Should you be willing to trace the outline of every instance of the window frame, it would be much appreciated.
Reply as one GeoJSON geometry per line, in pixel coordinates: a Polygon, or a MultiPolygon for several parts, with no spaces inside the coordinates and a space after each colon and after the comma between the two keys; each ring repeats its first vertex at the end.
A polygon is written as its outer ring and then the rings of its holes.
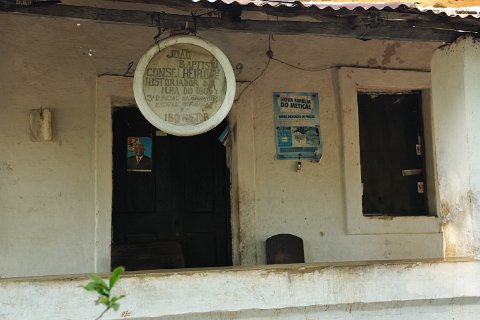
{"type": "MultiPolygon", "coordinates": [[[[339,85],[342,139],[343,163],[343,187],[346,216],[346,226],[348,234],[402,234],[441,233],[441,221],[433,215],[417,216],[364,216],[362,212],[362,198],[359,131],[358,104],[357,96],[358,92],[365,92],[374,91],[378,92],[421,91],[424,106],[430,103],[430,97],[431,79],[430,72],[358,68],[339,68],[339,85]]],[[[428,197],[435,198],[436,188],[436,183],[430,179],[427,183],[428,197]]],[[[431,117],[424,117],[424,127],[431,126],[431,117]]],[[[429,213],[436,212],[436,203],[434,203],[429,213]]],[[[434,161],[425,170],[432,172],[434,161]]],[[[427,140],[428,136],[423,138],[427,140]]]]}

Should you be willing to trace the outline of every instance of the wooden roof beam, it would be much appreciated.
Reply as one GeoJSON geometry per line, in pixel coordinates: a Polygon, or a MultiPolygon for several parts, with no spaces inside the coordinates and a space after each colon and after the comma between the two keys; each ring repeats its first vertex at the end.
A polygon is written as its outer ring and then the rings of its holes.
{"type": "MultiPolygon", "coordinates": [[[[361,11],[345,16],[328,15],[328,11],[322,14],[324,21],[311,22],[303,21],[277,21],[233,19],[226,14],[222,20],[218,17],[203,16],[195,18],[191,16],[133,10],[122,10],[46,3],[37,5],[23,6],[14,5],[0,1],[0,12],[37,16],[59,17],[108,23],[130,24],[154,27],[160,26],[169,30],[177,30],[184,29],[187,24],[191,30],[196,23],[197,30],[211,30],[245,32],[268,34],[315,34],[325,36],[329,36],[353,38],[364,40],[374,39],[424,41],[436,41],[449,43],[466,33],[476,33],[480,28],[480,19],[474,25],[470,20],[468,25],[462,25],[460,29],[455,23],[450,24],[443,21],[437,25],[433,22],[396,19],[388,20],[377,14],[367,14],[361,11]]],[[[232,15],[238,18],[238,13],[232,15]]]]}

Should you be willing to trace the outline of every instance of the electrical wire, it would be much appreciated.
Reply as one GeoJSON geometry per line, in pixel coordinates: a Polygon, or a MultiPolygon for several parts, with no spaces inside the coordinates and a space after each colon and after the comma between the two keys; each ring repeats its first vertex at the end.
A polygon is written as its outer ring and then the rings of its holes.
{"type": "MultiPolygon", "coordinates": [[[[247,84],[239,94],[237,98],[235,100],[234,98],[234,103],[239,101],[243,94],[250,86],[264,75],[270,64],[271,60],[271,58],[269,58],[265,66],[261,72],[252,80],[250,81],[246,81],[247,84]]],[[[244,82],[242,82],[236,81],[240,83],[246,83],[244,82]]]]}
{"type": "Polygon", "coordinates": [[[261,72],[252,80],[248,81],[237,81],[237,83],[248,83],[239,94],[237,98],[234,101],[235,103],[239,101],[246,90],[264,75],[270,65],[272,60],[290,67],[300,70],[308,72],[318,72],[336,68],[338,67],[337,65],[325,66],[318,67],[314,68],[308,68],[297,66],[279,59],[273,57],[273,52],[269,49],[267,52],[268,60],[265,66],[261,72]]]}
{"type": "Polygon", "coordinates": [[[323,71],[337,67],[336,65],[332,66],[324,65],[324,66],[308,68],[304,67],[297,66],[279,59],[272,57],[271,59],[275,61],[293,68],[304,71],[309,72],[316,72],[323,71]]]}

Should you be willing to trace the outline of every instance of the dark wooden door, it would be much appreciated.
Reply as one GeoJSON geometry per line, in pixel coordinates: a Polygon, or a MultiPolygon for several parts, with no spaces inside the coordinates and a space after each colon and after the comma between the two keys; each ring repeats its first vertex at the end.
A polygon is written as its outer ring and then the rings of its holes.
{"type": "Polygon", "coordinates": [[[421,93],[415,93],[391,94],[358,94],[359,116],[361,172],[363,188],[363,214],[368,215],[377,214],[397,216],[402,215],[427,215],[426,201],[425,169],[421,104],[421,93]]]}
{"type": "Polygon", "coordinates": [[[228,169],[227,171],[224,146],[217,139],[222,127],[220,126],[202,135],[191,137],[178,137],[161,133],[148,123],[136,108],[118,108],[113,112],[113,203],[112,222],[113,226],[112,257],[112,268],[119,265],[126,266],[127,270],[192,267],[210,267],[231,265],[231,248],[228,169]],[[152,170],[130,170],[130,165],[127,160],[127,146],[128,136],[132,139],[142,137],[141,141],[151,141],[152,170]]]}

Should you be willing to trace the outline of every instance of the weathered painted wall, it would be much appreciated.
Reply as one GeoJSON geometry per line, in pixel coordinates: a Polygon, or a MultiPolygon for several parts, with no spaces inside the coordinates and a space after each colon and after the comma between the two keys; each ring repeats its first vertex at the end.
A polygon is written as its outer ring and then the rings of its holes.
{"type": "MultiPolygon", "coordinates": [[[[103,255],[95,258],[96,242],[103,243],[110,239],[109,227],[97,225],[95,196],[105,186],[95,186],[97,158],[109,150],[94,151],[99,138],[95,131],[96,76],[105,73],[124,74],[130,61],[136,62],[153,41],[156,29],[143,27],[100,24],[59,19],[26,17],[2,14],[0,18],[0,97],[0,257],[0,277],[88,272],[95,271],[96,259],[109,260],[103,255]],[[28,111],[40,107],[51,108],[53,112],[53,142],[29,142],[28,111]]],[[[232,151],[237,168],[233,170],[237,184],[234,195],[239,202],[234,205],[238,255],[235,261],[245,264],[261,264],[265,262],[264,241],[270,235],[285,232],[297,234],[305,240],[306,262],[440,257],[442,253],[442,234],[416,234],[348,235],[345,226],[344,192],[341,183],[341,134],[336,66],[356,66],[428,70],[431,56],[438,43],[414,43],[325,38],[310,36],[275,36],[270,43],[275,57],[307,70],[297,69],[272,60],[260,79],[248,88],[234,107],[230,118],[239,148],[232,151]],[[314,91],[320,93],[321,131],[324,144],[324,155],[320,163],[304,162],[301,173],[294,172],[292,162],[275,160],[272,91],[314,91]]],[[[234,65],[243,64],[243,70],[237,76],[237,80],[251,80],[263,72],[267,63],[268,35],[255,34],[199,32],[199,36],[205,37],[223,49],[234,65]]],[[[237,87],[240,93],[244,84],[237,87]]],[[[106,271],[104,266],[96,271],[106,271]]]]}
{"type": "Polygon", "coordinates": [[[95,234],[94,211],[94,123],[95,79],[97,74],[105,72],[124,72],[129,61],[138,59],[141,53],[136,47],[145,48],[144,41],[138,41],[139,28],[127,28],[121,32],[114,26],[77,25],[78,21],[34,18],[23,18],[2,14],[0,20],[2,32],[0,36],[0,96],[0,211],[0,277],[40,274],[62,274],[94,271],[95,234]],[[40,107],[51,108],[53,112],[53,142],[29,142],[28,111],[40,107]],[[113,52],[123,46],[122,55],[117,57],[113,52]],[[127,46],[120,45],[128,41],[127,46]]]}
{"type": "Polygon", "coordinates": [[[480,130],[478,124],[480,120],[480,107],[478,102],[480,97],[479,85],[480,61],[480,43],[472,37],[458,39],[455,43],[437,50],[432,58],[432,83],[434,131],[437,162],[438,163],[437,180],[439,216],[444,220],[445,247],[447,256],[479,256],[479,230],[480,212],[478,203],[480,190],[480,170],[478,164],[480,153],[477,142],[480,137],[480,130]]]}
{"type": "MultiPolygon", "coordinates": [[[[344,192],[342,188],[342,143],[339,131],[340,123],[339,114],[338,87],[335,68],[317,72],[306,72],[272,61],[274,68],[267,70],[264,76],[255,87],[255,135],[256,203],[257,259],[258,263],[265,263],[265,239],[277,233],[292,233],[304,238],[306,261],[317,261],[400,259],[413,256],[422,257],[441,254],[441,237],[437,234],[384,235],[376,234],[354,235],[345,235],[345,225],[344,192]],[[324,142],[322,160],[318,163],[304,161],[301,172],[295,172],[295,161],[280,161],[275,159],[274,127],[272,113],[272,95],[273,91],[297,91],[318,92],[320,97],[321,134],[324,142]]],[[[328,62],[335,57],[335,53],[322,50],[313,54],[301,53],[306,57],[305,61],[322,61],[324,65],[349,64],[349,62],[328,62]]],[[[335,48],[341,52],[351,51],[341,43],[330,43],[326,41],[321,48],[335,48]]],[[[381,46],[363,50],[390,50],[381,46]]],[[[407,59],[408,55],[400,53],[401,59],[407,59]]],[[[281,52],[288,51],[287,45],[281,52]]],[[[361,207],[357,213],[361,215],[361,207]]]]}
{"type": "MultiPolygon", "coordinates": [[[[480,266],[478,262],[440,263],[436,262],[414,263],[402,263],[390,264],[310,265],[282,265],[263,268],[256,267],[230,268],[219,270],[203,270],[125,275],[114,290],[115,295],[126,294],[117,312],[109,311],[103,319],[238,319],[431,319],[476,319],[480,310],[480,266]]],[[[88,282],[86,277],[47,277],[36,279],[12,279],[0,280],[0,319],[40,320],[93,319],[101,313],[103,308],[94,304],[95,295],[78,287],[88,282]]]]}
{"type": "MultiPolygon", "coordinates": [[[[0,277],[16,275],[60,273],[73,273],[92,269],[93,231],[92,219],[93,209],[91,182],[93,171],[91,150],[93,146],[92,126],[93,114],[91,106],[94,100],[92,82],[94,78],[85,57],[82,41],[68,39],[67,33],[60,38],[51,33],[51,24],[38,23],[34,28],[27,27],[34,21],[13,22],[13,17],[2,15],[0,22],[2,29],[0,52],[0,94],[2,98],[0,104],[0,155],[0,249],[2,258],[0,264],[0,277]],[[34,143],[29,141],[28,110],[42,107],[53,109],[54,141],[46,143],[34,143]],[[72,54],[64,55],[69,50],[72,54]]],[[[67,27],[65,31],[74,29],[67,27]]]]}

